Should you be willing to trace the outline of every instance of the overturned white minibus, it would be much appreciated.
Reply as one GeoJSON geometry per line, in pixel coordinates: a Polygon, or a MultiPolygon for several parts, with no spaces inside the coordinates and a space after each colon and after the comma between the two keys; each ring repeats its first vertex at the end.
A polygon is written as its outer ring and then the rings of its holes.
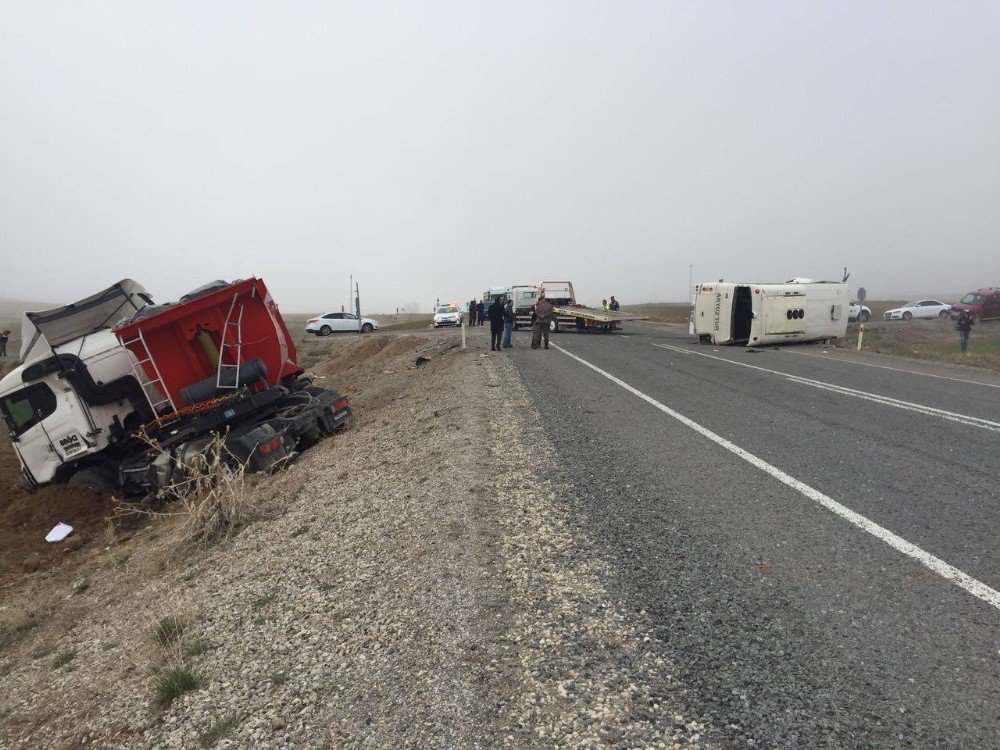
{"type": "Polygon", "coordinates": [[[694,331],[702,342],[724,345],[765,345],[831,339],[845,336],[848,319],[850,298],[847,284],[796,278],[784,283],[747,283],[707,282],[694,285],[694,331]]]}

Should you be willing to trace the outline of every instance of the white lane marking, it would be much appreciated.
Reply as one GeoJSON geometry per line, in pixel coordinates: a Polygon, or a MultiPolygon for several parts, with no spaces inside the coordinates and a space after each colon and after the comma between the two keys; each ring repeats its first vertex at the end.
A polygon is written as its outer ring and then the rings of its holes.
{"type": "Polygon", "coordinates": [[[797,383],[893,407],[995,432],[1000,432],[1000,423],[983,418],[956,413],[928,406],[821,381],[725,358],[668,345],[653,343],[654,346],[675,352],[705,357],[730,364],[744,367],[780,376],[797,383]]]}
{"type": "Polygon", "coordinates": [[[797,355],[836,361],[854,365],[865,366],[901,372],[935,378],[942,379],[987,387],[1000,388],[1000,384],[990,383],[917,371],[896,367],[847,359],[835,356],[825,355],[803,352],[792,349],[786,349],[786,351],[797,355]]]}
{"type": "Polygon", "coordinates": [[[625,338],[629,338],[630,336],[626,334],[619,334],[620,337],[625,338]]]}
{"type": "Polygon", "coordinates": [[[555,348],[616,384],[730,452],[835,514],[964,589],[971,594],[994,607],[1000,610],[1000,592],[992,588],[842,504],[736,445],[732,442],[647,395],[618,378],[560,346],[553,344],[555,348]]]}

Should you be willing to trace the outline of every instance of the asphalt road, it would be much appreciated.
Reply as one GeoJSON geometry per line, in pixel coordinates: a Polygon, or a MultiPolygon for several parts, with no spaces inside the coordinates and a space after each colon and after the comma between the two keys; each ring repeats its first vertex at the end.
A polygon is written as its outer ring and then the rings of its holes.
{"type": "Polygon", "coordinates": [[[632,323],[623,334],[558,334],[551,351],[529,351],[525,332],[517,334],[512,355],[560,453],[552,470],[568,478],[575,490],[567,498],[582,526],[601,542],[616,574],[608,585],[652,636],[649,646],[669,658],[685,691],[663,687],[709,727],[709,739],[730,747],[1000,747],[1000,554],[996,545],[1000,491],[1000,378],[931,365],[830,353],[816,346],[754,352],[695,344],[682,327],[632,323]]]}

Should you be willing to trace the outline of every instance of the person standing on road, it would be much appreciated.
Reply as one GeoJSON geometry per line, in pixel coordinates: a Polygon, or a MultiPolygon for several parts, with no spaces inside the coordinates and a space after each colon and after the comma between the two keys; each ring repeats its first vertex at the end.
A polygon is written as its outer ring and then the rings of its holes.
{"type": "Polygon", "coordinates": [[[468,308],[468,323],[470,327],[475,326],[476,324],[476,303],[475,299],[470,301],[468,308]]]}
{"type": "Polygon", "coordinates": [[[476,309],[477,325],[484,325],[484,302],[481,300],[476,303],[476,309]]]}
{"type": "Polygon", "coordinates": [[[620,309],[620,305],[613,294],[610,299],[609,306],[610,311],[617,311],[620,309]]]}
{"type": "Polygon", "coordinates": [[[609,307],[609,303],[607,299],[603,299],[602,302],[602,309],[607,312],[610,308],[609,307]]]}
{"type": "Polygon", "coordinates": [[[544,338],[544,349],[549,349],[549,334],[550,330],[549,326],[555,315],[553,305],[548,302],[543,293],[540,294],[535,306],[536,319],[533,327],[533,331],[531,349],[539,349],[544,338]]]}
{"type": "Polygon", "coordinates": [[[513,300],[508,300],[503,311],[504,316],[503,335],[502,348],[512,348],[511,336],[516,319],[513,300]]]}
{"type": "Polygon", "coordinates": [[[962,353],[967,353],[968,343],[972,328],[974,324],[974,320],[968,312],[963,310],[959,316],[956,326],[960,336],[960,348],[962,353]]]}
{"type": "Polygon", "coordinates": [[[5,357],[8,355],[6,349],[10,334],[10,330],[5,329],[0,332],[0,356],[5,357]]]}
{"type": "Polygon", "coordinates": [[[501,351],[501,340],[504,328],[505,318],[505,307],[496,299],[491,305],[488,312],[488,316],[490,321],[490,329],[491,351],[501,351]]]}

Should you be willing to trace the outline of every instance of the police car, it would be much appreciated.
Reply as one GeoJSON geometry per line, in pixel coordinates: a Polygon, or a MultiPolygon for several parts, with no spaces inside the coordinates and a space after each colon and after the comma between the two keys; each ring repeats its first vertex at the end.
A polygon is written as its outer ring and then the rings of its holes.
{"type": "Polygon", "coordinates": [[[457,326],[461,325],[463,318],[463,313],[461,308],[455,303],[448,304],[439,306],[436,310],[433,319],[433,326],[437,328],[445,326],[457,326]]]}

